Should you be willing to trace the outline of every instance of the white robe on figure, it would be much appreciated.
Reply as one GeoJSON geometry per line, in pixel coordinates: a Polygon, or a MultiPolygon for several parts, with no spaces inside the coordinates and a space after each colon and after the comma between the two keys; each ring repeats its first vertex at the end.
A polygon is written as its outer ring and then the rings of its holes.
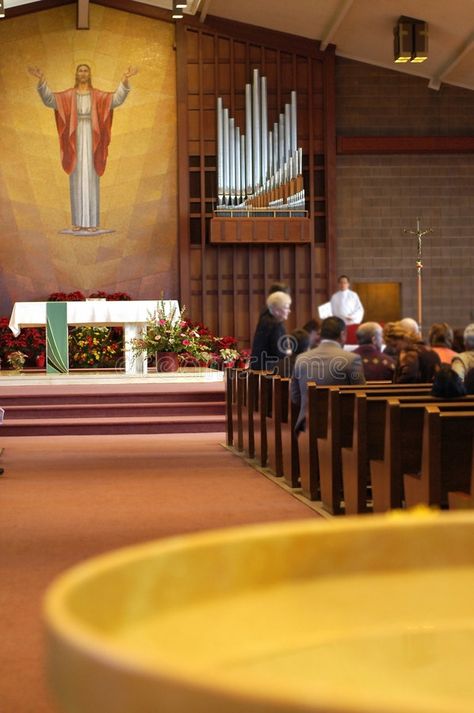
{"type": "Polygon", "coordinates": [[[363,321],[364,309],[357,293],[348,289],[346,290],[339,290],[333,294],[330,301],[332,314],[342,319],[348,324],[359,324],[363,321]]]}
{"type": "MultiPolygon", "coordinates": [[[[76,165],[74,171],[69,175],[72,224],[82,228],[99,227],[100,204],[99,177],[94,169],[91,111],[91,93],[76,93],[77,111],[76,152],[76,165]]],[[[45,81],[38,86],[38,91],[45,106],[57,110],[56,99],[45,81]]],[[[112,104],[112,109],[121,105],[127,97],[130,89],[121,82],[113,95],[112,104]]]]}

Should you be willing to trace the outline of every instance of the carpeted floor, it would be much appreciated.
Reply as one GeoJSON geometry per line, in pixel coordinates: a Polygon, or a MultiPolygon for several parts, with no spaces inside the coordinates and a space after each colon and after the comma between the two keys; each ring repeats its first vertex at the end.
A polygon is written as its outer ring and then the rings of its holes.
{"type": "Polygon", "coordinates": [[[245,464],[242,460],[220,446],[224,439],[223,434],[159,435],[161,436],[14,438],[1,440],[5,449],[1,462],[6,471],[0,482],[0,713],[58,713],[44,685],[41,600],[46,587],[59,572],[83,559],[115,548],[172,534],[250,523],[317,517],[315,512],[245,464]]]}

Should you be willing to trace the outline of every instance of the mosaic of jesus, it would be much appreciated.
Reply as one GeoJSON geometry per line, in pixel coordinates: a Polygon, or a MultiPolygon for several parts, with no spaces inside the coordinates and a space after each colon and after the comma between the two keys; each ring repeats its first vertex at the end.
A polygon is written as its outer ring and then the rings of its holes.
{"type": "Polygon", "coordinates": [[[108,149],[111,139],[111,129],[114,109],[124,103],[130,91],[129,79],[137,73],[137,69],[131,66],[125,71],[115,92],[104,92],[93,87],[90,66],[86,64],[79,64],[76,69],[75,84],[73,88],[58,92],[51,92],[43,73],[38,67],[28,67],[29,73],[38,79],[37,89],[41,99],[45,106],[54,110],[59,140],[62,167],[69,177],[72,228],[61,232],[77,234],[104,233],[113,231],[100,229],[100,179],[106,168],[108,149]]]}

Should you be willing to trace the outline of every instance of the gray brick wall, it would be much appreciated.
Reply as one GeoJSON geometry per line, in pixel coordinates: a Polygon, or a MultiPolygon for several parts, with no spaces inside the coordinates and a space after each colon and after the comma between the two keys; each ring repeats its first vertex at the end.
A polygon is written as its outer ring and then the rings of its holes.
{"type": "MultiPolygon", "coordinates": [[[[474,154],[444,155],[407,155],[337,156],[337,200],[336,205],[337,273],[347,272],[354,281],[401,282],[402,316],[416,316],[416,238],[402,234],[404,226],[414,230],[417,216],[422,219],[422,228],[432,227],[434,232],[424,240],[423,280],[424,326],[443,319],[456,327],[463,327],[474,319],[474,154]]],[[[438,93],[429,89],[427,80],[349,60],[337,58],[337,134],[351,136],[391,136],[472,135],[474,128],[474,92],[444,85],[438,93]]]]}
{"type": "Polygon", "coordinates": [[[442,84],[439,91],[428,89],[428,79],[416,77],[396,71],[370,65],[338,57],[336,64],[336,89],[337,95],[336,110],[338,135],[357,136],[425,136],[446,135],[455,136],[472,135],[474,119],[474,92],[453,86],[442,84]]]}

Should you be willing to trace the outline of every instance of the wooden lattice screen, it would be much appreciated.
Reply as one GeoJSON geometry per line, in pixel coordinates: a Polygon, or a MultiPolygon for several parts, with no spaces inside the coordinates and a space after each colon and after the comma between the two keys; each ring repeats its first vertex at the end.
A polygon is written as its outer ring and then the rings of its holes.
{"type": "Polygon", "coordinates": [[[269,285],[277,280],[290,284],[293,298],[292,314],[287,328],[299,326],[317,313],[317,305],[326,300],[329,287],[328,276],[332,274],[334,246],[335,140],[334,104],[334,53],[331,47],[323,53],[318,50],[317,43],[292,36],[210,18],[206,24],[191,20],[177,25],[180,276],[181,299],[193,319],[202,320],[218,334],[235,334],[242,346],[249,343],[269,285]],[[209,225],[217,198],[216,155],[216,100],[220,95],[241,128],[245,126],[245,83],[250,82],[254,67],[267,77],[269,123],[274,123],[293,89],[297,90],[298,112],[298,145],[303,147],[303,169],[308,211],[311,221],[311,244],[247,244],[217,245],[209,243],[209,225]]]}

